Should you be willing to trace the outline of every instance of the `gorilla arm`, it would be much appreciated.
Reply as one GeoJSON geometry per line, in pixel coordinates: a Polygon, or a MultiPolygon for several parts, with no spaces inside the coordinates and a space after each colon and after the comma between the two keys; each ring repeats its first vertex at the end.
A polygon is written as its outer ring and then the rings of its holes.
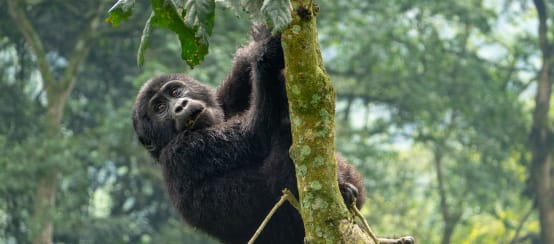
{"type": "Polygon", "coordinates": [[[172,168],[180,179],[174,182],[179,182],[185,179],[195,182],[216,175],[222,175],[229,171],[262,161],[262,156],[267,148],[249,133],[244,130],[238,121],[227,121],[220,127],[180,133],[163,149],[159,160],[164,166],[172,168]]]}
{"type": "MultiPolygon", "coordinates": [[[[257,81],[270,82],[278,80],[277,76],[284,67],[282,50],[279,35],[271,37],[270,31],[265,26],[255,26],[252,31],[252,36],[253,40],[246,46],[236,51],[231,71],[218,89],[216,95],[217,99],[223,110],[226,119],[242,113],[248,110],[252,96],[252,79],[257,79],[257,81]],[[265,81],[265,77],[252,77],[257,74],[274,77],[265,81]],[[270,46],[263,46],[268,43],[273,44],[270,46]],[[266,67],[259,68],[260,63],[266,67]],[[252,59],[263,58],[263,60],[254,60],[252,59]]],[[[282,87],[283,92],[285,87],[282,87]]]]}
{"type": "Polygon", "coordinates": [[[225,120],[246,111],[249,107],[250,103],[251,83],[250,85],[251,73],[251,67],[250,62],[246,53],[237,52],[234,59],[232,70],[220,86],[217,91],[216,97],[218,102],[223,110],[225,120]]]}

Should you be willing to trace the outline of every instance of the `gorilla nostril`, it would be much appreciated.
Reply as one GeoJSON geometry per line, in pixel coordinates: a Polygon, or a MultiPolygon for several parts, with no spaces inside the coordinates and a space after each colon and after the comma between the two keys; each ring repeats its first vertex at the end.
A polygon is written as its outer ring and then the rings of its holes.
{"type": "Polygon", "coordinates": [[[181,101],[181,106],[184,107],[187,105],[188,101],[187,99],[183,99],[182,103],[181,101]]]}
{"type": "Polygon", "coordinates": [[[179,112],[183,111],[183,107],[181,106],[177,106],[175,109],[175,113],[181,113],[179,112]]]}

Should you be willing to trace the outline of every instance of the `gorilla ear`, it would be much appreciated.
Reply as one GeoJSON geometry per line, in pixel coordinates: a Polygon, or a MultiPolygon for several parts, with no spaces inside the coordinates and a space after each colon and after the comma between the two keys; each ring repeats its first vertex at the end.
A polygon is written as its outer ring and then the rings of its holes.
{"type": "Polygon", "coordinates": [[[147,150],[151,152],[156,150],[156,146],[152,143],[153,142],[145,138],[141,137],[138,138],[141,143],[147,150]]]}

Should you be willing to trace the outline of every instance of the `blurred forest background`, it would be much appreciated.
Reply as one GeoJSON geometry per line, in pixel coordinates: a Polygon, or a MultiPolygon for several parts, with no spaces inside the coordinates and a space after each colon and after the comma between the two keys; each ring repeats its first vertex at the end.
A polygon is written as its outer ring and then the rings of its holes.
{"type": "MultiPolygon", "coordinates": [[[[552,198],[552,167],[548,163],[554,150],[551,145],[544,146],[547,164],[533,163],[540,153],[533,139],[538,126],[549,135],[554,114],[550,113],[550,86],[553,80],[552,40],[554,36],[554,2],[538,0],[408,0],[386,1],[351,0],[347,1],[319,1],[319,35],[326,66],[337,88],[337,146],[339,151],[363,173],[368,199],[362,211],[377,234],[394,236],[409,234],[415,236],[419,243],[542,243],[540,217],[554,214],[554,203],[542,200],[552,198]],[[534,6],[542,2],[545,11],[541,14],[534,6]],[[546,101],[540,111],[534,104],[546,101]],[[546,188],[536,187],[542,182],[546,188]]],[[[167,201],[158,168],[137,142],[131,124],[131,107],[139,87],[148,77],[165,72],[185,72],[216,87],[229,70],[233,53],[249,37],[249,19],[217,4],[215,28],[207,59],[192,71],[179,58],[180,48],[175,36],[168,31],[154,30],[144,68],[138,69],[136,62],[136,52],[144,23],[151,12],[147,1],[138,1],[132,19],[115,28],[104,22],[108,9],[116,1],[26,0],[1,0],[0,9],[0,243],[32,243],[39,235],[38,222],[50,223],[54,243],[216,243],[212,239],[182,224],[167,201]]]]}

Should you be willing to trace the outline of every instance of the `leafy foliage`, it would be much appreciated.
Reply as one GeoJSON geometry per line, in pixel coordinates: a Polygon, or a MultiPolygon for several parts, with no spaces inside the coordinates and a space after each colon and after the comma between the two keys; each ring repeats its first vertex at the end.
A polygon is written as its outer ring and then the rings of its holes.
{"type": "Polygon", "coordinates": [[[273,27],[274,32],[281,30],[287,26],[291,21],[291,8],[289,0],[264,0],[263,4],[260,10],[262,15],[264,19],[269,25],[273,27]]]}
{"type": "Polygon", "coordinates": [[[215,0],[188,0],[185,5],[185,22],[188,26],[192,26],[196,28],[196,37],[201,39],[204,44],[208,45],[209,41],[208,40],[212,33],[214,25],[215,15],[215,0]]]}
{"type": "Polygon", "coordinates": [[[244,11],[251,15],[254,18],[259,18],[260,14],[260,8],[261,10],[263,4],[263,0],[228,0],[230,1],[225,1],[226,4],[237,11],[244,11]]]}
{"type": "MultiPolygon", "coordinates": [[[[153,12],[146,22],[141,39],[141,43],[137,52],[137,63],[141,68],[144,63],[144,54],[150,43],[150,32],[152,26],[169,29],[177,35],[180,41],[181,47],[181,58],[192,68],[200,63],[208,53],[209,41],[213,31],[215,22],[215,10],[216,2],[213,0],[151,0],[153,12]]],[[[224,2],[235,9],[246,10],[254,19],[263,20],[268,26],[272,26],[274,32],[281,30],[287,26],[291,20],[291,7],[288,0],[237,0],[224,2]]],[[[126,20],[131,16],[135,1],[133,0],[119,0],[109,11],[109,17],[105,20],[115,26],[119,26],[120,22],[126,20]]]]}
{"type": "Polygon", "coordinates": [[[181,13],[173,1],[159,0],[152,0],[153,15],[148,23],[149,23],[153,26],[166,28],[169,29],[177,34],[181,45],[181,58],[186,61],[189,66],[193,67],[201,61],[208,52],[208,46],[204,39],[196,37],[196,30],[186,24],[181,13]]]}
{"type": "Polygon", "coordinates": [[[112,6],[108,12],[110,16],[105,20],[109,23],[110,23],[114,26],[119,26],[120,22],[123,21],[127,20],[133,13],[132,11],[135,4],[135,0],[119,0],[117,3],[112,6]]]}
{"type": "Polygon", "coordinates": [[[142,67],[144,63],[144,56],[145,52],[149,45],[151,32],[151,22],[153,18],[154,14],[152,13],[145,24],[141,37],[140,44],[137,53],[137,63],[139,67],[142,67]]]}
{"type": "Polygon", "coordinates": [[[279,31],[286,27],[291,21],[291,13],[292,7],[290,4],[289,0],[230,0],[224,2],[236,10],[241,11],[239,10],[245,11],[254,19],[260,21],[264,21],[268,26],[272,27],[273,32],[279,31]]]}
{"type": "MultiPolygon", "coordinates": [[[[174,0],[152,0],[152,14],[148,19],[145,25],[141,39],[141,43],[137,52],[137,62],[140,67],[144,64],[144,52],[148,48],[150,40],[150,30],[151,26],[169,29],[178,35],[181,46],[181,57],[191,68],[199,64],[208,53],[209,39],[213,29],[215,12],[215,2],[212,0],[205,0],[189,1],[184,5],[184,9],[177,4],[174,0]]],[[[109,11],[109,17],[107,21],[117,27],[122,20],[127,20],[132,14],[132,9],[134,5],[134,0],[119,0],[109,11]]]]}

